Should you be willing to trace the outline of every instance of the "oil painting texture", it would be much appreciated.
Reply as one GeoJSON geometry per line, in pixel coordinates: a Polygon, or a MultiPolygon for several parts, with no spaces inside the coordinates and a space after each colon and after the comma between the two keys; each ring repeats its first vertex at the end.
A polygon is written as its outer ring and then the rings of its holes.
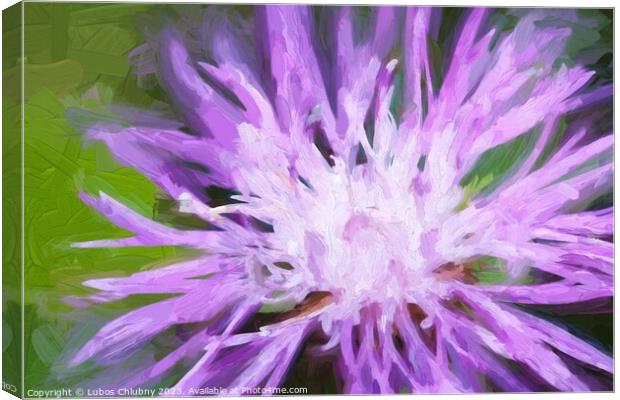
{"type": "Polygon", "coordinates": [[[165,258],[127,270],[101,269],[81,275],[81,292],[61,294],[76,322],[73,339],[61,353],[64,377],[88,369],[89,378],[80,378],[80,387],[156,395],[326,394],[603,391],[613,390],[611,327],[587,330],[611,315],[613,298],[613,144],[611,56],[598,27],[606,13],[598,10],[312,6],[155,6],[135,14],[139,38],[123,56],[130,68],[126,78],[150,103],[119,97],[94,107],[86,99],[100,99],[106,91],[96,84],[64,110],[83,147],[97,146],[112,162],[153,185],[146,206],[137,205],[140,185],[119,195],[104,178],[73,188],[94,219],[103,216],[120,230],[96,232],[66,245],[74,255],[99,249],[122,252],[125,258],[146,248],[177,249],[165,258]],[[99,315],[97,322],[76,333],[89,315],[99,315]],[[123,312],[98,312],[111,304],[123,312]]]}

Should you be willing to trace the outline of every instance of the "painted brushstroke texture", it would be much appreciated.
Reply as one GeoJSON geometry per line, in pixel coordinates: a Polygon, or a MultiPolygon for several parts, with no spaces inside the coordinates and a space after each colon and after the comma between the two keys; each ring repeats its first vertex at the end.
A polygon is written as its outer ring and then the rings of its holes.
{"type": "Polygon", "coordinates": [[[108,323],[73,356],[72,366],[91,360],[108,365],[174,325],[209,322],[175,350],[117,384],[135,387],[159,380],[185,358],[194,363],[174,386],[184,392],[198,387],[274,387],[282,384],[305,340],[321,331],[327,339],[315,352],[334,352],[343,392],[361,393],[486,391],[490,381],[496,390],[527,391],[543,388],[565,391],[595,390],[590,376],[597,370],[613,373],[612,356],[561,327],[526,311],[523,305],[569,306],[613,297],[613,209],[585,210],[578,205],[611,189],[613,166],[608,156],[614,142],[611,133],[591,136],[587,120],[548,155],[544,155],[563,115],[603,102],[612,95],[612,86],[590,86],[594,73],[584,66],[561,63],[571,28],[539,23],[548,11],[527,11],[511,31],[499,32],[488,24],[489,9],[466,9],[440,77],[431,59],[430,41],[441,25],[441,8],[372,8],[364,37],[355,32],[356,8],[330,8],[317,20],[311,8],[300,6],[258,6],[249,24],[255,32],[249,36],[225,14],[209,13],[197,32],[169,22],[132,54],[139,75],[157,76],[178,119],[172,120],[124,109],[129,125],[93,124],[86,131],[87,139],[104,142],[122,164],[138,169],[178,203],[178,211],[206,221],[213,229],[183,229],[149,219],[105,194],[81,196],[82,200],[133,236],[75,244],[79,247],[183,245],[205,252],[200,258],[125,277],[89,280],[83,284],[99,290],[89,298],[93,303],[120,300],[132,294],[157,293],[175,296],[135,310],[108,323]],[[534,130],[538,134],[530,151],[486,193],[462,183],[484,153],[534,130]],[[256,331],[239,330],[264,306],[298,305],[256,331]],[[226,188],[232,195],[219,205],[205,188],[226,188]],[[212,43],[208,59],[196,51],[195,42],[208,37],[212,43]],[[478,273],[493,269],[504,275],[499,281],[483,282],[478,273]],[[320,40],[319,25],[329,33],[327,45],[320,40]]]}

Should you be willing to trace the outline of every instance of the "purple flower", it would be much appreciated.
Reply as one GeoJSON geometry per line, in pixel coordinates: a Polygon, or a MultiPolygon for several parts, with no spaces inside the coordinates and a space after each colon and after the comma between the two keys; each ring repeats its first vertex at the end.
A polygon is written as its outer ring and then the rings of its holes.
{"type": "Polygon", "coordinates": [[[118,384],[135,387],[159,380],[187,359],[193,363],[174,387],[186,394],[200,387],[275,387],[282,384],[304,345],[312,337],[311,355],[331,354],[344,392],[358,393],[562,390],[585,391],[600,388],[598,376],[613,373],[612,356],[531,310],[534,305],[575,311],[613,296],[613,208],[588,209],[591,199],[611,191],[613,167],[611,160],[612,134],[593,134],[594,114],[572,119],[556,147],[561,116],[596,106],[611,96],[613,86],[593,84],[594,71],[561,62],[572,29],[543,21],[552,11],[526,11],[511,31],[499,32],[489,21],[489,9],[468,9],[443,57],[443,67],[437,67],[434,45],[441,21],[441,9],[375,7],[364,18],[356,8],[316,9],[298,6],[264,6],[246,21],[211,7],[198,25],[187,21],[147,32],[147,43],[131,55],[142,83],[158,78],[175,114],[118,109],[131,124],[96,123],[87,130],[88,138],[105,142],[120,162],[141,171],[177,203],[177,213],[202,219],[207,227],[186,229],[144,217],[103,193],[97,197],[81,194],[83,200],[133,237],[80,243],[76,247],[181,246],[201,250],[201,257],[126,277],[90,280],[84,285],[100,290],[90,298],[95,302],[117,301],[134,294],[172,294],[169,298],[132,311],[108,323],[73,357],[73,366],[92,358],[103,364],[114,363],[174,325],[204,323],[176,349],[118,384]],[[493,151],[525,137],[531,145],[506,171],[481,173],[480,161],[493,151]],[[269,309],[282,311],[253,330],[248,322],[269,309]]]}

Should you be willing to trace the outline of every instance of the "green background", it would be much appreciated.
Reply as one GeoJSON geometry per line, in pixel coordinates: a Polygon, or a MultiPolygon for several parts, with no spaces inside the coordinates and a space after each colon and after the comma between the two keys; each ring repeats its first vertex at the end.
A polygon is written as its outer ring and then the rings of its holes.
{"type": "MultiPolygon", "coordinates": [[[[27,389],[48,389],[56,387],[72,387],[98,371],[88,366],[76,372],[64,369],[65,349],[78,348],[105,320],[154,298],[135,297],[119,302],[99,306],[89,311],[78,311],[62,302],[64,296],[83,296],[89,291],[80,284],[84,279],[124,275],[140,269],[156,267],[188,254],[175,248],[70,249],[71,242],[123,236],[127,235],[79,201],[76,192],[102,190],[147,215],[152,215],[157,192],[152,183],[134,171],[118,165],[102,144],[85,145],[79,132],[67,122],[66,110],[71,107],[96,110],[110,103],[127,103],[148,107],[156,96],[139,88],[127,62],[127,53],[142,41],[138,29],[140,15],[156,7],[173,16],[178,9],[199,6],[128,4],[25,3],[24,46],[25,75],[24,100],[26,145],[25,150],[26,179],[25,186],[25,286],[25,380],[27,389]]],[[[595,28],[583,28],[576,25],[567,63],[588,58],[588,64],[598,69],[601,79],[611,79],[610,73],[611,11],[587,11],[596,22],[595,28]]],[[[489,154],[463,184],[470,186],[472,194],[482,190],[504,172],[530,148],[531,141],[524,137],[489,154]]],[[[5,54],[3,68],[3,83],[18,92],[20,50],[18,43],[19,21],[12,21],[5,29],[5,54]]],[[[611,350],[611,318],[598,316],[596,325],[588,316],[580,316],[575,323],[579,329],[600,340],[605,348],[611,350]]],[[[19,97],[5,96],[3,100],[3,124],[19,124],[19,97]]],[[[503,31],[514,26],[515,17],[501,9],[492,18],[503,31]]],[[[4,303],[5,312],[17,306],[4,303]]],[[[440,33],[437,50],[443,46],[440,33]]]]}
{"type": "MultiPolygon", "coordinates": [[[[181,250],[174,248],[93,249],[79,250],[69,247],[72,242],[127,235],[81,202],[77,196],[79,190],[93,191],[102,190],[118,198],[147,215],[152,214],[155,192],[153,184],[134,171],[118,165],[102,144],[85,145],[80,134],[65,118],[67,108],[95,109],[110,102],[131,103],[147,107],[154,100],[138,88],[127,63],[127,53],[142,41],[136,30],[136,16],[152,7],[148,4],[70,4],[25,3],[24,53],[25,173],[25,336],[25,389],[49,389],[55,387],[70,387],[86,377],[84,371],[94,375],[94,370],[63,373],[63,349],[76,347],[87,339],[103,321],[143,303],[146,299],[136,299],[96,307],[91,314],[102,317],[75,324],[82,318],[62,301],[65,296],[84,296],[89,290],[81,286],[81,282],[90,277],[117,276],[156,266],[179,257],[181,250]],[[63,382],[56,382],[63,375],[63,382]]],[[[4,64],[3,83],[7,85],[19,85],[19,41],[10,40],[10,35],[19,35],[18,19],[6,33],[5,43],[13,45],[5,51],[14,65],[4,64]]],[[[19,99],[5,97],[3,102],[4,122],[13,121],[19,123],[19,99]]]]}

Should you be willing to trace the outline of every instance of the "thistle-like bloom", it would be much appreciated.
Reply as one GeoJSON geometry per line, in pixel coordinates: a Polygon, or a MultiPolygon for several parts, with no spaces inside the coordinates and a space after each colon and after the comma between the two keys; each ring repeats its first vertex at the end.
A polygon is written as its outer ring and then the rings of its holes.
{"type": "Polygon", "coordinates": [[[185,394],[198,387],[274,387],[282,385],[300,352],[331,355],[342,391],[356,393],[562,390],[581,391],[600,389],[600,377],[614,373],[609,354],[533,311],[532,304],[587,310],[593,301],[613,297],[612,207],[588,207],[593,199],[610,192],[612,183],[611,132],[594,133],[595,113],[581,112],[606,102],[613,87],[594,83],[595,72],[561,61],[572,29],[549,21],[549,11],[526,11],[512,30],[498,31],[489,20],[489,9],[467,9],[438,58],[435,43],[441,22],[441,9],[378,7],[364,15],[354,8],[312,8],[297,6],[264,6],[242,21],[211,7],[200,24],[167,24],[148,33],[148,42],[131,55],[142,80],[157,77],[176,116],[120,110],[129,124],[96,123],[87,129],[88,138],[105,142],[121,163],[141,171],[175,201],[176,213],[203,220],[205,228],[184,228],[143,216],[103,193],[96,197],[82,194],[83,200],[134,237],[76,244],[80,247],[177,246],[199,249],[202,257],[125,277],[90,280],[85,285],[100,290],[90,298],[96,302],[117,301],[134,294],[172,294],[167,299],[139,308],[108,323],[72,358],[74,366],[92,358],[103,364],[115,363],[171,327],[194,323],[192,333],[178,348],[118,383],[122,386],[144,386],[164,378],[175,366],[193,364],[174,385],[185,394]],[[503,147],[521,152],[500,173],[481,165],[506,162],[494,157],[503,147]],[[559,118],[578,114],[567,126],[559,118]],[[269,310],[271,318],[255,319],[269,310]],[[528,145],[510,147],[519,139],[528,145]]]}

